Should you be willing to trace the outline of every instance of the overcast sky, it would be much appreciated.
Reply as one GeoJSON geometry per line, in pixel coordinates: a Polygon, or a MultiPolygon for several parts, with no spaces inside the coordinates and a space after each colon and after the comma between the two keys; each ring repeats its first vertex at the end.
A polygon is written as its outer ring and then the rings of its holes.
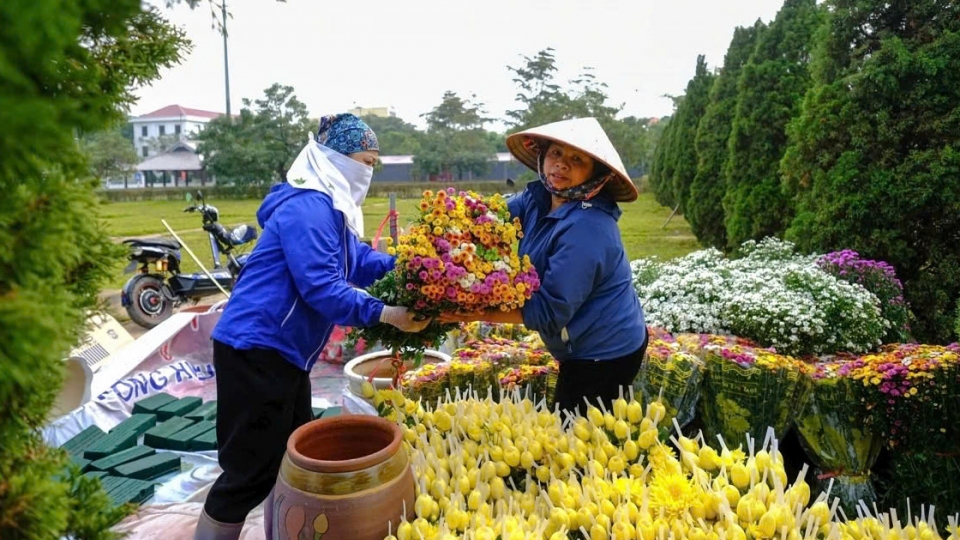
{"type": "MultiPolygon", "coordinates": [[[[563,82],[574,76],[585,66],[593,67],[598,79],[607,84],[612,103],[624,103],[623,115],[660,116],[671,114],[672,104],[663,94],[681,94],[695,67],[697,54],[704,53],[711,68],[721,64],[735,26],[751,25],[757,18],[770,22],[783,0],[551,0],[485,0],[474,2],[443,0],[368,0],[364,1],[290,0],[282,4],[271,0],[226,0],[232,18],[228,20],[231,105],[235,114],[241,106],[241,98],[256,98],[274,82],[292,86],[313,117],[356,107],[392,106],[401,118],[422,126],[420,115],[436,106],[447,89],[466,97],[475,94],[491,116],[500,117],[515,106],[516,89],[507,66],[517,66],[543,48],[554,47],[563,82]]],[[[182,64],[163,73],[160,81],[137,92],[141,99],[131,112],[137,116],[170,104],[224,112],[223,39],[212,27],[210,8],[205,4],[193,11],[184,5],[160,9],[193,40],[194,48],[182,64]]]]}

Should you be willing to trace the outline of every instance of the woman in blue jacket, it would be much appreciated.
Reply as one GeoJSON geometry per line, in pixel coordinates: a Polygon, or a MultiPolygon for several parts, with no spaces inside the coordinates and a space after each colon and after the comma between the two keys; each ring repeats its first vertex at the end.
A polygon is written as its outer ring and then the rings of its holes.
{"type": "Polygon", "coordinates": [[[309,373],[335,325],[366,327],[385,322],[405,331],[420,332],[430,321],[418,321],[403,307],[387,306],[356,287],[367,287],[394,267],[394,258],[377,252],[358,240],[363,233],[362,203],[366,195],[380,148],[374,133],[361,119],[349,114],[323,117],[316,135],[309,140],[287,173],[287,182],[273,187],[256,214],[263,233],[249,258],[213,333],[218,402],[217,419],[218,459],[223,472],[210,490],[194,538],[223,540],[238,538],[247,514],[267,497],[274,486],[290,433],[312,418],[309,373]]]}
{"type": "Polygon", "coordinates": [[[439,319],[443,322],[478,320],[503,323],[521,323],[540,334],[551,354],[560,362],[555,401],[564,412],[584,411],[585,398],[595,405],[600,398],[609,405],[631,385],[640,368],[647,344],[646,325],[617,223],[621,213],[618,202],[632,202],[639,196],[611,142],[595,118],[560,121],[508,136],[507,147],[519,161],[538,173],[540,179],[508,202],[511,214],[520,220],[524,235],[519,244],[519,255],[528,255],[540,275],[541,287],[519,311],[475,314],[445,314],[439,319]]]}

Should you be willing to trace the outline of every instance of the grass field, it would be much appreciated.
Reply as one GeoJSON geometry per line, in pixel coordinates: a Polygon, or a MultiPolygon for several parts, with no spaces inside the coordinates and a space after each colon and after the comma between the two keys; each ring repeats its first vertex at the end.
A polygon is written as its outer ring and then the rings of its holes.
{"type": "MultiPolygon", "coordinates": [[[[109,234],[118,240],[129,237],[158,235],[166,238],[170,237],[160,220],[164,218],[209,269],[213,264],[206,233],[200,230],[202,223],[199,214],[182,212],[189,203],[182,201],[148,201],[150,202],[106,203],[101,210],[109,234]]],[[[650,193],[643,193],[637,202],[621,206],[624,211],[619,223],[629,259],[656,255],[663,259],[676,258],[699,248],[683,216],[675,216],[665,229],[660,229],[670,213],[670,209],[659,206],[650,193]]],[[[242,223],[257,224],[256,212],[260,204],[259,200],[225,200],[207,202],[216,206],[220,212],[220,222],[230,228],[242,223]]],[[[371,198],[363,206],[366,234],[371,238],[388,211],[388,200],[383,198],[371,198]]],[[[418,199],[399,199],[397,205],[402,227],[416,215],[418,199]]],[[[129,276],[121,272],[127,260],[119,260],[114,278],[106,287],[119,290],[129,276]]],[[[183,254],[184,268],[187,272],[200,271],[185,250],[183,254]]]]}

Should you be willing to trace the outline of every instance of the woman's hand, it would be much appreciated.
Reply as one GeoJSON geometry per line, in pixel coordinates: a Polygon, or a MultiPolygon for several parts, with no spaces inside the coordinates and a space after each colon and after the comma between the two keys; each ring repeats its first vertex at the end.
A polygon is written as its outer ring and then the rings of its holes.
{"type": "Polygon", "coordinates": [[[431,321],[430,317],[419,321],[414,312],[404,307],[394,306],[385,306],[381,313],[380,322],[389,324],[405,332],[412,333],[418,333],[427,327],[431,321]]]}

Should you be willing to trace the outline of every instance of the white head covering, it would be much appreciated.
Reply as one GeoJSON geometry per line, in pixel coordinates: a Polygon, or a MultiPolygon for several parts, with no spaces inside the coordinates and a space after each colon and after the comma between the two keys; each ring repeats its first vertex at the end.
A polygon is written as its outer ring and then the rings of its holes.
{"type": "Polygon", "coordinates": [[[344,215],[348,227],[358,238],[362,238],[364,233],[364,221],[361,207],[370,186],[373,172],[372,168],[318,143],[311,136],[306,144],[287,172],[287,182],[293,187],[300,189],[309,189],[325,193],[331,197],[334,207],[344,215]]]}

